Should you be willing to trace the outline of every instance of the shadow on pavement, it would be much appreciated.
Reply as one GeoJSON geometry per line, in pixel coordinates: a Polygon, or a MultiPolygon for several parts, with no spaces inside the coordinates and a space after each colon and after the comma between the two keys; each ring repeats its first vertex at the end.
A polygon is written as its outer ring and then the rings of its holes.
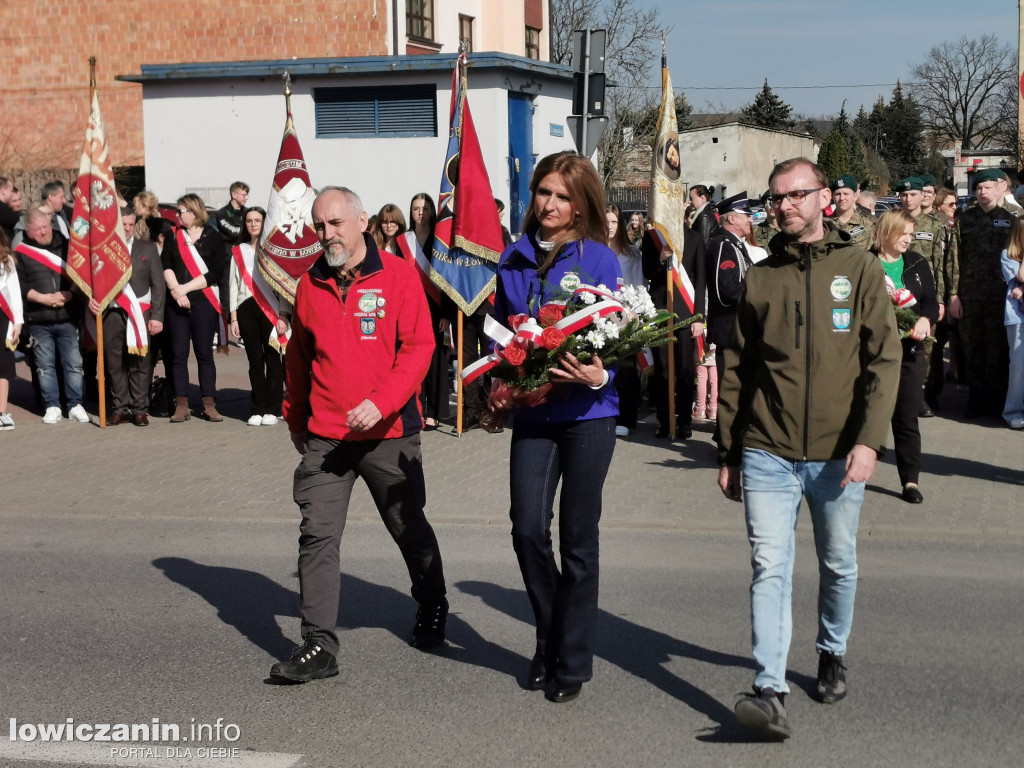
{"type": "MultiPolygon", "coordinates": [[[[684,703],[716,723],[711,732],[697,736],[702,740],[729,742],[751,742],[750,734],[736,725],[731,706],[725,706],[711,695],[666,669],[664,665],[676,657],[683,657],[714,665],[754,669],[752,659],[716,651],[681,640],[626,620],[605,611],[599,611],[595,652],[597,656],[650,683],[666,694],[684,703]]],[[[477,581],[461,581],[455,585],[460,591],[480,598],[489,606],[533,626],[533,617],[524,592],[477,581]]],[[[788,672],[788,679],[803,689],[813,688],[815,681],[805,675],[788,672]]]]}
{"type": "MultiPolygon", "coordinates": [[[[276,659],[287,659],[301,639],[285,637],[277,622],[277,616],[298,617],[299,595],[260,573],[236,568],[200,564],[184,558],[166,557],[151,561],[170,580],[194,592],[215,608],[221,621],[233,627],[249,641],[276,659]]],[[[342,573],[338,629],[382,628],[406,643],[410,635],[416,612],[416,604],[411,597],[395,589],[376,584],[342,573]]],[[[456,604],[448,618],[447,632],[448,644],[435,652],[459,662],[491,669],[511,677],[528,664],[528,659],[484,639],[467,623],[458,616],[456,604]]]]}

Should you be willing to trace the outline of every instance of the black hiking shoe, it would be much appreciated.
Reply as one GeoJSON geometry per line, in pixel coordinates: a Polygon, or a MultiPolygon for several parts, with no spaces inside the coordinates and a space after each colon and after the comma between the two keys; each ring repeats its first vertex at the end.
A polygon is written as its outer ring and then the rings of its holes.
{"type": "Polygon", "coordinates": [[[752,731],[765,741],[782,741],[792,736],[788,716],[783,700],[785,695],[768,688],[755,689],[753,694],[745,694],[744,698],[737,702],[734,710],[737,721],[740,725],[752,731]]]}
{"type": "Polygon", "coordinates": [[[443,596],[439,602],[421,604],[417,612],[415,623],[409,645],[421,650],[428,650],[442,645],[445,641],[446,622],[449,610],[448,602],[443,596]]]}
{"type": "Polygon", "coordinates": [[[818,701],[828,704],[837,702],[845,698],[847,691],[844,657],[832,654],[826,650],[819,653],[819,662],[815,694],[818,701]]]}
{"type": "Polygon", "coordinates": [[[325,651],[317,641],[307,638],[301,647],[297,648],[293,653],[289,661],[275,663],[271,668],[270,677],[279,680],[298,683],[303,683],[311,680],[331,677],[339,674],[336,657],[325,651]]]}

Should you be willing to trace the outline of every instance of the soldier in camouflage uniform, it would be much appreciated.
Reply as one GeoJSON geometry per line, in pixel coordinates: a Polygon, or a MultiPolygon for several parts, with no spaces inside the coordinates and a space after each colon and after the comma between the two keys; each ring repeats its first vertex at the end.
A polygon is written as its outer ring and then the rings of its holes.
{"type": "MultiPolygon", "coordinates": [[[[895,188],[899,195],[903,209],[915,218],[915,230],[910,249],[924,256],[931,267],[940,303],[939,321],[945,321],[945,299],[948,295],[945,284],[944,275],[945,244],[947,240],[947,227],[937,213],[926,213],[924,209],[926,178],[918,177],[908,177],[897,182],[895,188]]],[[[926,418],[935,415],[933,410],[937,405],[933,377],[943,374],[930,369],[925,385],[926,391],[933,396],[926,398],[926,405],[919,415],[926,418]]],[[[925,340],[925,353],[930,359],[934,343],[933,336],[925,340]]],[[[928,201],[934,203],[934,186],[928,201]]]]}
{"type": "Polygon", "coordinates": [[[851,235],[851,242],[866,250],[872,246],[874,238],[875,218],[859,211],[856,204],[858,196],[858,182],[853,176],[845,175],[835,180],[830,186],[836,210],[828,220],[838,229],[851,235]]]}
{"type": "Polygon", "coordinates": [[[769,192],[765,192],[760,199],[762,205],[767,215],[766,221],[754,227],[753,231],[755,239],[759,247],[768,250],[768,244],[773,237],[782,231],[777,225],[776,216],[771,203],[769,192]]]}
{"type": "Polygon", "coordinates": [[[966,352],[966,374],[970,395],[965,417],[972,419],[983,415],[1000,416],[1008,385],[1008,347],[1004,325],[1004,307],[1007,288],[1000,269],[1000,255],[1009,243],[1013,217],[1001,204],[998,181],[1002,172],[997,169],[985,169],[974,176],[974,192],[978,203],[957,217],[947,255],[945,281],[949,295],[949,309],[951,316],[959,321],[959,333],[966,352]]]}
{"type": "Polygon", "coordinates": [[[936,212],[934,207],[937,181],[933,174],[918,174],[918,178],[922,180],[922,198],[921,209],[923,214],[932,214],[936,212]]]}

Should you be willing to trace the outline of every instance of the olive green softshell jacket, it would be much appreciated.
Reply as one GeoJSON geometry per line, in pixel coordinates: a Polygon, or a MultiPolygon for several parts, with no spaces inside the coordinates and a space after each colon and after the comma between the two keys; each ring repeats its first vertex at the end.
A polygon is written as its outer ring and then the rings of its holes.
{"type": "Polygon", "coordinates": [[[738,303],[735,325],[725,351],[725,374],[720,386],[718,421],[719,460],[722,465],[739,466],[743,447],[762,449],[789,461],[819,461],[845,458],[856,443],[884,451],[898,387],[902,352],[893,305],[885,288],[885,273],[877,257],[850,242],[850,236],[827,225],[825,239],[811,244],[789,243],[781,233],[769,242],[770,256],[749,271],[738,303]]]}

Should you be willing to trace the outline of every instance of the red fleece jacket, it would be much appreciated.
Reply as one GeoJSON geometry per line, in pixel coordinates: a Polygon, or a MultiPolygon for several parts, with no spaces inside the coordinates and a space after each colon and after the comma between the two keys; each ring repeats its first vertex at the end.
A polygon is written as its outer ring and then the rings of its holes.
{"type": "Polygon", "coordinates": [[[308,431],[321,437],[343,440],[371,440],[400,437],[420,431],[423,425],[418,395],[435,348],[428,306],[415,267],[402,259],[377,250],[371,238],[367,238],[367,252],[360,277],[351,285],[343,302],[333,271],[322,256],[298,282],[291,337],[285,358],[287,383],[283,412],[291,432],[308,431]],[[346,425],[347,413],[367,398],[380,410],[383,419],[371,429],[364,432],[351,432],[346,425]]]}

